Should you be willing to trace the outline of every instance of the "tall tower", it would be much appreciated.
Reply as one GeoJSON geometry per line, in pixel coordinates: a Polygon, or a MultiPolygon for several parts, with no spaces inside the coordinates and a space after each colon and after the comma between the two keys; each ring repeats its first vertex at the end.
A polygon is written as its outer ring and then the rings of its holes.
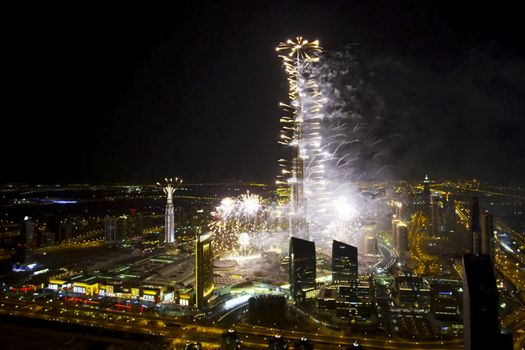
{"type": "Polygon", "coordinates": [[[167,201],[165,211],[165,236],[164,240],[165,244],[170,244],[175,242],[174,231],[174,213],[173,198],[173,194],[178,186],[182,183],[182,179],[176,178],[165,178],[165,184],[163,185],[157,182],[157,185],[162,186],[164,192],[167,196],[167,201]]]}
{"type": "Polygon", "coordinates": [[[358,250],[356,247],[340,242],[333,240],[332,251],[332,281],[338,290],[338,294],[336,314],[346,317],[356,313],[357,298],[358,292],[358,250]]]}
{"type": "Polygon", "coordinates": [[[431,204],[431,232],[433,236],[437,236],[439,232],[440,221],[440,209],[439,207],[440,197],[438,193],[434,193],[430,196],[431,204]]]}
{"type": "Polygon", "coordinates": [[[290,237],[289,256],[289,276],[290,290],[293,300],[297,302],[301,302],[310,297],[310,292],[315,291],[316,283],[316,259],[315,244],[314,242],[301,239],[294,237],[290,237]]]}
{"type": "Polygon", "coordinates": [[[317,40],[311,42],[298,36],[295,41],[289,40],[280,43],[276,49],[281,59],[288,77],[289,87],[289,104],[280,103],[287,115],[280,119],[283,125],[279,143],[290,146],[292,159],[290,169],[282,169],[283,174],[287,175],[286,181],[277,181],[277,184],[287,184],[290,188],[289,223],[290,236],[309,239],[307,216],[307,196],[322,202],[326,189],[324,178],[323,154],[321,146],[322,141],[320,124],[322,117],[321,111],[322,99],[312,68],[312,63],[317,62],[322,51],[317,40]],[[305,192],[305,184],[308,180],[308,190],[305,192]]]}
{"type": "Polygon", "coordinates": [[[423,183],[423,190],[422,194],[423,198],[424,208],[423,212],[428,216],[430,211],[430,198],[431,194],[430,189],[430,181],[427,174],[425,177],[423,183]]]}
{"type": "Polygon", "coordinates": [[[213,261],[212,238],[210,233],[203,235],[197,234],[195,246],[195,277],[196,281],[195,286],[195,306],[199,309],[206,305],[207,297],[214,291],[213,268],[213,261]]]}
{"type": "Polygon", "coordinates": [[[471,201],[470,220],[470,228],[471,238],[472,242],[471,253],[477,255],[482,253],[481,249],[482,243],[481,235],[480,218],[480,209],[479,202],[477,197],[472,197],[471,201]]]}
{"type": "Polygon", "coordinates": [[[494,231],[493,218],[492,214],[487,212],[483,212],[485,213],[481,213],[480,220],[481,242],[481,253],[485,254],[490,256],[493,263],[495,262],[494,249],[493,243],[494,237],[494,231]]]}

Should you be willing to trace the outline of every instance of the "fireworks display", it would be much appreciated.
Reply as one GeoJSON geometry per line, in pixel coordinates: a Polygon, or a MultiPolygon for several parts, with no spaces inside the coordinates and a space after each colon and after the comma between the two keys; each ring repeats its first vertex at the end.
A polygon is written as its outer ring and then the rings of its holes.
{"type": "MultiPolygon", "coordinates": [[[[324,169],[322,148],[321,121],[323,116],[321,112],[323,99],[319,91],[315,76],[312,69],[312,64],[318,61],[322,51],[317,40],[312,42],[297,36],[296,41],[290,40],[280,43],[276,50],[283,61],[289,84],[289,103],[281,103],[286,115],[280,119],[283,124],[280,142],[292,148],[292,159],[289,167],[283,166],[282,176],[287,181],[278,181],[278,184],[286,184],[290,187],[289,218],[289,227],[291,235],[298,237],[309,238],[309,231],[307,217],[308,198],[316,198],[318,204],[322,204],[326,199],[326,184],[324,180],[324,169]]],[[[318,212],[326,209],[321,206],[309,207],[310,212],[318,212]]]]}
{"type": "Polygon", "coordinates": [[[209,227],[215,236],[214,240],[217,251],[221,253],[233,253],[242,251],[246,252],[252,240],[251,237],[262,232],[266,232],[269,228],[272,222],[270,216],[273,210],[267,205],[263,204],[260,196],[248,192],[236,198],[227,197],[223,199],[215,211],[211,213],[212,217],[209,227]]]}
{"type": "Polygon", "coordinates": [[[311,42],[301,37],[280,43],[276,50],[283,63],[289,85],[289,101],[281,104],[285,113],[280,119],[282,126],[279,142],[292,150],[290,160],[282,159],[278,161],[281,171],[277,179],[278,193],[283,197],[289,193],[288,210],[290,235],[314,240],[318,243],[336,238],[355,245],[359,243],[359,228],[361,224],[361,214],[365,207],[362,197],[346,175],[352,172],[348,165],[352,155],[344,152],[346,144],[357,142],[348,128],[352,114],[344,113],[333,107],[341,103],[331,87],[330,77],[325,76],[328,71],[322,62],[322,51],[317,40],[311,42]]]}
{"type": "Polygon", "coordinates": [[[289,235],[315,241],[320,246],[330,247],[333,238],[359,247],[363,218],[370,211],[370,200],[362,196],[355,183],[355,159],[363,156],[352,151],[364,144],[362,111],[357,108],[360,102],[352,98],[355,94],[355,88],[348,84],[344,86],[347,96],[342,98],[339,84],[349,76],[349,69],[335,63],[333,59],[329,64],[323,63],[322,50],[317,40],[309,41],[301,37],[280,43],[276,50],[283,63],[289,86],[288,101],[280,104],[283,111],[280,121],[282,126],[278,142],[285,146],[287,156],[278,160],[279,172],[276,182],[277,206],[264,205],[259,196],[247,193],[236,198],[224,198],[213,213],[210,228],[215,234],[215,244],[219,251],[231,253],[248,254],[250,250],[258,247],[264,250],[276,246],[275,242],[280,241],[286,242],[289,235]]]}

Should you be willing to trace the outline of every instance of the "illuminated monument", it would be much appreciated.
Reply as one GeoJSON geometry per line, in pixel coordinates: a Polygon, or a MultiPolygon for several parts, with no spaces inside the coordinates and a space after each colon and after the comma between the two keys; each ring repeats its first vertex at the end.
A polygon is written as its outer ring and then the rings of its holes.
{"type": "Polygon", "coordinates": [[[165,178],[165,183],[166,184],[162,185],[158,182],[157,185],[162,186],[164,192],[167,196],[167,201],[165,211],[165,237],[164,241],[167,245],[175,242],[174,231],[174,215],[173,198],[173,194],[178,186],[182,183],[182,179],[176,178],[165,178]]]}
{"type": "Polygon", "coordinates": [[[324,173],[321,131],[321,115],[322,99],[311,65],[319,60],[319,56],[322,51],[317,40],[311,42],[298,36],[295,41],[289,40],[280,43],[276,49],[281,59],[288,77],[289,87],[289,104],[280,103],[286,113],[280,120],[283,124],[279,143],[286,145],[291,147],[291,166],[287,165],[283,159],[279,165],[283,167],[281,177],[277,181],[277,185],[289,186],[290,190],[289,221],[289,231],[291,236],[309,239],[309,231],[307,219],[307,201],[308,197],[323,201],[325,197],[326,184],[324,180],[324,173]]]}

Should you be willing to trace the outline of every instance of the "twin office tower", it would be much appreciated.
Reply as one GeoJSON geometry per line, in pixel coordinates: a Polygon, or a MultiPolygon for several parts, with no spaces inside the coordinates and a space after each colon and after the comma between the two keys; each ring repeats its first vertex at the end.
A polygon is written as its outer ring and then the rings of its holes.
{"type": "MultiPolygon", "coordinates": [[[[289,274],[290,290],[292,297],[297,303],[316,296],[316,259],[315,244],[316,243],[291,236],[289,251],[289,274]]],[[[351,296],[356,290],[358,283],[358,252],[356,247],[334,240],[333,239],[332,252],[332,283],[339,286],[340,293],[351,296]]]]}

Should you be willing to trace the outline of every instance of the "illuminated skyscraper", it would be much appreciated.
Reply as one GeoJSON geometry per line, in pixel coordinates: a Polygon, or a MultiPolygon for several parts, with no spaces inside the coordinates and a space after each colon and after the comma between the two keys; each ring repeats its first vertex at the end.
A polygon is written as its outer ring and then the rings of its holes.
{"type": "Polygon", "coordinates": [[[355,305],[357,305],[358,285],[358,250],[356,247],[340,242],[333,240],[332,251],[332,282],[337,286],[338,292],[337,305],[336,314],[342,317],[349,317],[351,312],[355,314],[356,310],[355,305]]]}
{"type": "Polygon", "coordinates": [[[321,94],[311,67],[312,63],[317,62],[322,51],[318,41],[310,41],[298,36],[295,41],[289,40],[280,43],[276,50],[283,61],[289,84],[289,104],[282,104],[284,110],[288,115],[282,117],[283,127],[279,143],[290,146],[292,155],[291,168],[283,170],[283,174],[287,174],[286,181],[278,181],[277,184],[287,184],[290,188],[289,222],[290,236],[309,239],[307,213],[308,199],[313,198],[324,203],[326,188],[325,184],[321,133],[320,132],[322,116],[321,111],[322,101],[321,94]],[[309,185],[306,192],[305,184],[309,185]]]}
{"type": "Polygon", "coordinates": [[[167,245],[175,242],[174,231],[174,218],[173,195],[177,186],[182,183],[182,179],[176,178],[175,179],[169,178],[165,178],[165,185],[161,185],[159,182],[157,185],[162,186],[164,192],[167,196],[167,201],[165,211],[165,234],[164,241],[167,245]]]}
{"type": "Polygon", "coordinates": [[[206,304],[206,299],[214,291],[213,270],[213,255],[211,234],[201,235],[198,234],[196,239],[195,250],[195,276],[196,280],[195,287],[195,307],[200,308],[206,304]]]}
{"type": "Polygon", "coordinates": [[[292,298],[297,302],[303,301],[311,295],[315,293],[316,263],[315,243],[314,242],[301,239],[294,237],[290,237],[289,258],[289,279],[292,298]]]}
{"type": "Polygon", "coordinates": [[[356,247],[334,240],[333,239],[332,252],[332,280],[334,284],[343,285],[352,285],[357,284],[358,274],[358,251],[356,247]]]}
{"type": "Polygon", "coordinates": [[[430,189],[430,181],[427,174],[425,177],[423,183],[423,194],[422,192],[424,207],[423,212],[427,215],[429,214],[430,210],[430,198],[431,194],[430,189]]]}

